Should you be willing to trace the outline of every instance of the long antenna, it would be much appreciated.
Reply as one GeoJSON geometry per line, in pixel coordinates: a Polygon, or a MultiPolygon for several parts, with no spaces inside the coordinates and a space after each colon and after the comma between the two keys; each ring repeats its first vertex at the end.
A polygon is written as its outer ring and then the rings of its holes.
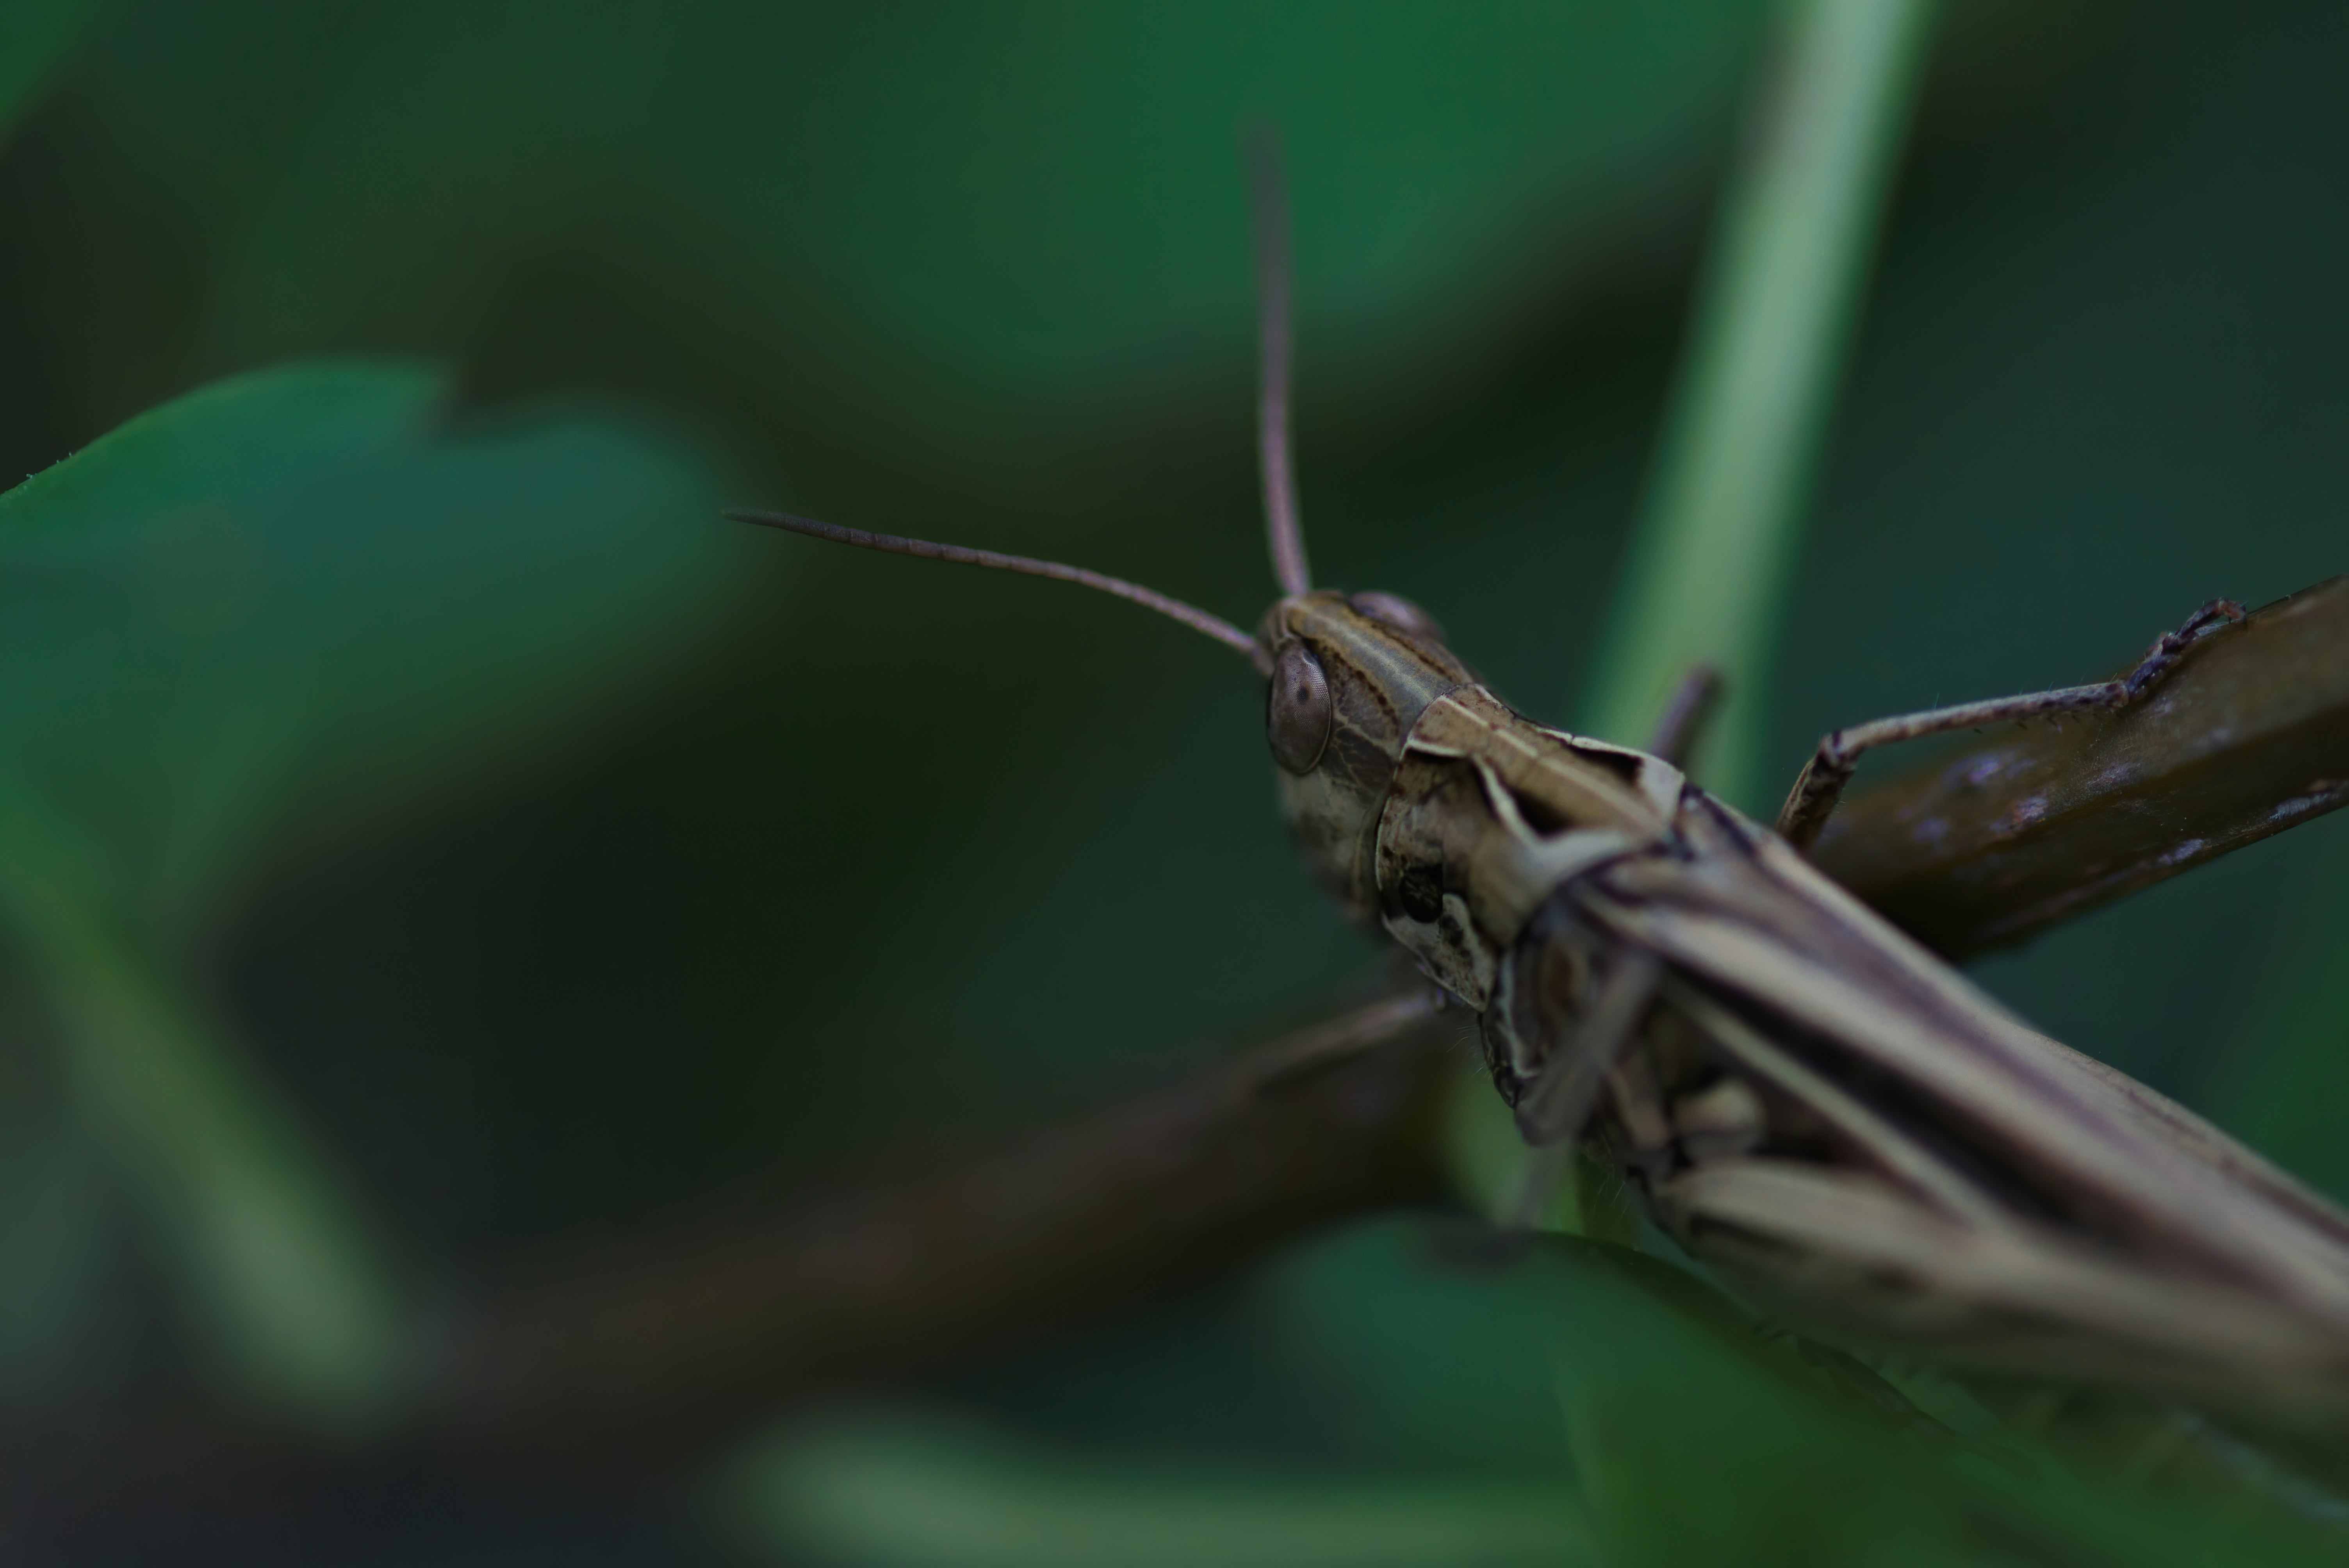
{"type": "Polygon", "coordinates": [[[1306,593],[1312,587],[1299,520],[1289,428],[1292,320],[1289,221],[1280,139],[1277,129],[1267,124],[1253,133],[1250,148],[1259,328],[1258,447],[1267,531],[1275,574],[1284,595],[1306,593]]]}
{"type": "Polygon", "coordinates": [[[1077,566],[982,550],[862,531],[778,512],[733,509],[723,513],[730,520],[774,528],[861,548],[1017,573],[1072,583],[1104,592],[1167,615],[1243,653],[1261,668],[1268,666],[1266,654],[1254,637],[1211,614],[1138,584],[1077,566]]]}

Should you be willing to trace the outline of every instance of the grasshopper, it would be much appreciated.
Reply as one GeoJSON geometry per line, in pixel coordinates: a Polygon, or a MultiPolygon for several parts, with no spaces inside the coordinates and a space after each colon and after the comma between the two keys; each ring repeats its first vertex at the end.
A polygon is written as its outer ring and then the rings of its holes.
{"type": "Polygon", "coordinates": [[[745,510],[728,516],[851,545],[1069,581],[1130,600],[1225,643],[1259,672],[1280,808],[1310,872],[1351,918],[1384,931],[1433,985],[1421,997],[1385,1002],[1318,1033],[1295,1068],[1371,1047],[1444,1005],[1474,1013],[1490,1075],[1536,1154],[1522,1211],[1530,1219],[1574,1148],[1615,1174],[1649,1220],[1697,1263],[1785,1323],[1857,1347],[1921,1357],[1974,1376],[2108,1385],[2305,1427],[2349,1420],[2349,1216],[2164,1096],[2038,1033],[1815,869],[1804,856],[1866,750],[1961,727],[2133,705],[2241,611],[2214,600],[2117,680],[1889,718],[1826,736],[1770,831],[1690,781],[1681,768],[1713,684],[1699,672],[1644,750],[1574,735],[1520,716],[1476,679],[1424,611],[1396,594],[1313,587],[1299,514],[1288,438],[1289,301],[1285,211],[1274,180],[1258,181],[1259,452],[1268,539],[1279,595],[1251,632],[1143,586],[1074,566],[745,510]]]}

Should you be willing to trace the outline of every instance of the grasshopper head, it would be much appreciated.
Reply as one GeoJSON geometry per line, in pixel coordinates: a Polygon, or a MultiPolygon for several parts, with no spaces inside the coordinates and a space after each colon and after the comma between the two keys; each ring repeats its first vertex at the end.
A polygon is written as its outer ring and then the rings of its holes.
{"type": "Polygon", "coordinates": [[[1327,590],[1288,594],[1267,614],[1257,635],[1272,662],[1267,698],[1267,732],[1276,763],[1284,814],[1316,878],[1358,919],[1371,919],[1377,908],[1372,851],[1379,816],[1407,736],[1428,703],[1475,678],[1444,645],[1434,621],[1408,602],[1383,593],[1344,594],[1327,590]]]}

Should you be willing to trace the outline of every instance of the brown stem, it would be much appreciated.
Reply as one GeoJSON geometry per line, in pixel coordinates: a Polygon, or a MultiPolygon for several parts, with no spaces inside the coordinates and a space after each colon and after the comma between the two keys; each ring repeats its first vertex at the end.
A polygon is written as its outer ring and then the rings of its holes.
{"type": "Polygon", "coordinates": [[[1278,1041],[1202,1080],[1048,1130],[991,1154],[729,1226],[554,1260],[534,1278],[510,1280],[476,1295],[450,1318],[429,1377],[432,1426],[462,1449],[632,1449],[706,1430],[812,1388],[924,1370],[1045,1334],[1113,1306],[1180,1286],[1278,1240],[1360,1211],[1444,1201],[1435,1131],[1442,1082],[1461,1073],[1463,1057],[1445,1047],[1460,1019],[1422,1016],[1387,1045],[1311,1071],[1299,1067],[1295,1040],[1278,1041]]]}

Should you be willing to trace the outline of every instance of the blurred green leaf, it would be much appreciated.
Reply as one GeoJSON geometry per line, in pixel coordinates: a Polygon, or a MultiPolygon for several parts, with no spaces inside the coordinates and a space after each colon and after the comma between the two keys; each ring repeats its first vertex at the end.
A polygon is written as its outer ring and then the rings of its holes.
{"type": "Polygon", "coordinates": [[[1710,1325],[1690,1318],[1651,1276],[1660,1266],[1606,1268],[1601,1243],[1549,1243],[1534,1268],[1555,1299],[1544,1367],[1559,1398],[1594,1527],[1612,1563],[1677,1568],[1731,1565],[1956,1562],[1965,1560],[1947,1483],[1924,1449],[1829,1399],[1826,1387],[1806,1390],[1792,1383],[1793,1365],[1772,1369],[1764,1346],[1739,1346],[1734,1316],[1710,1325]]]}
{"type": "Polygon", "coordinates": [[[1468,1475],[1575,1476],[1609,1563],[1842,1563],[1873,1543],[1920,1553],[1950,1524],[1925,1451],[1846,1409],[1777,1348],[1756,1340],[1744,1317],[1701,1283],[1639,1254],[1574,1238],[1516,1245],[1478,1228],[1385,1221],[1300,1250],[1273,1269],[1289,1320],[1287,1341],[1340,1387],[1350,1435],[1367,1461],[1468,1475]]]}
{"type": "Polygon", "coordinates": [[[11,0],[0,12],[0,144],[4,144],[8,129],[81,41],[96,9],[90,0],[11,0]]]}
{"type": "Polygon", "coordinates": [[[446,379],[425,367],[346,364],[273,369],[222,382],[142,416],[0,497],[0,770],[70,818],[112,884],[150,910],[182,913],[274,832],[352,816],[430,781],[456,757],[540,740],[691,632],[693,616],[719,585],[730,537],[714,516],[719,490],[692,458],[606,423],[541,420],[498,428],[448,429],[446,379]]]}
{"type": "Polygon", "coordinates": [[[1572,1472],[1567,1436],[1539,1356],[1542,1333],[1555,1315],[1551,1282],[1495,1257],[1479,1261],[1475,1246],[1493,1241],[1464,1226],[1454,1235],[1413,1221],[1364,1223],[1292,1250],[1268,1266],[1252,1289],[1275,1315],[1286,1351],[1333,1390],[1349,1456],[1368,1467],[1525,1479],[1564,1478],[1572,1472]]]}
{"type": "Polygon", "coordinates": [[[794,1558],[886,1568],[1184,1568],[1205,1564],[1278,1568],[1496,1568],[1517,1564],[1568,1565],[1596,1562],[1563,1483],[1266,1474],[1050,1455],[931,1422],[866,1420],[806,1427],[771,1441],[738,1467],[730,1502],[740,1524],[794,1558]]]}
{"type": "Polygon", "coordinates": [[[2250,1003],[2206,1041],[2210,1058],[2205,1068],[2214,1118],[2264,1154],[2340,1202],[2349,1202],[2349,835],[2334,830],[2296,835],[2293,895],[2281,900],[2277,934],[2253,971],[2250,1003]]]}
{"type": "Polygon", "coordinates": [[[720,552],[712,482],[693,460],[617,427],[571,419],[459,435],[444,428],[445,381],[422,368],[348,365],[282,368],[217,385],[142,417],[0,498],[0,907],[46,1005],[63,1026],[67,1081],[138,1193],[214,1353],[246,1394],[326,1418],[355,1418],[389,1398],[403,1325],[397,1295],[348,1197],[166,959],[179,933],[156,914],[215,884],[298,806],[312,822],[395,798],[485,741],[544,735],[551,709],[571,709],[657,650],[715,585],[720,552]]]}

